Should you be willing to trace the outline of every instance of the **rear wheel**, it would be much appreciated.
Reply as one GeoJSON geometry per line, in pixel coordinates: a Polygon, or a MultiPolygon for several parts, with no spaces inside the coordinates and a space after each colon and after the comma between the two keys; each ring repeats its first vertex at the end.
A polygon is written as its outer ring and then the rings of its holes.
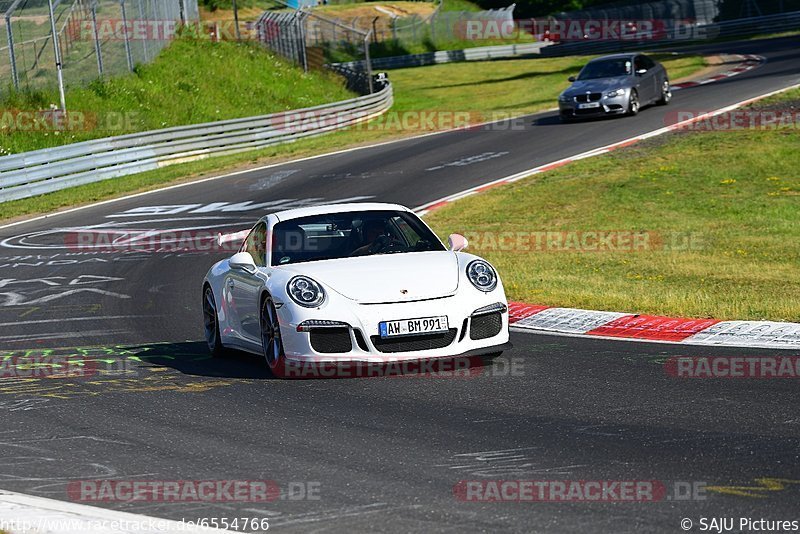
{"type": "Polygon", "coordinates": [[[213,291],[210,286],[206,285],[203,294],[203,307],[204,329],[205,338],[210,352],[213,357],[221,357],[225,355],[226,350],[221,341],[218,316],[213,291]]]}
{"type": "Polygon", "coordinates": [[[638,114],[640,108],[640,104],[638,94],[635,90],[632,90],[629,97],[628,110],[627,115],[634,116],[638,114]]]}
{"type": "Polygon", "coordinates": [[[272,298],[268,295],[262,302],[260,317],[262,344],[265,359],[274,376],[281,377],[285,375],[285,356],[277,311],[272,298]]]}
{"type": "Polygon", "coordinates": [[[669,80],[665,79],[662,85],[661,92],[661,96],[657,103],[659,105],[668,105],[671,100],[672,96],[669,80]]]}

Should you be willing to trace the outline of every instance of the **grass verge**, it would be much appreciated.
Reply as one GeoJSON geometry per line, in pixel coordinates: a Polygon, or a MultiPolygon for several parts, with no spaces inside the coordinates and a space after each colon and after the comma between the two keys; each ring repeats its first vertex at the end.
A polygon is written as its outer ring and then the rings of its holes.
{"type": "MultiPolygon", "coordinates": [[[[472,121],[531,113],[554,107],[558,93],[568,85],[567,76],[577,71],[587,58],[523,59],[488,62],[458,63],[391,71],[390,75],[395,91],[395,105],[390,114],[360,127],[294,143],[257,151],[182,164],[123,178],[103,181],[35,197],[0,204],[0,220],[54,211],[61,208],[84,204],[226,171],[271,163],[366,144],[409,136],[427,132],[429,125],[406,127],[397,119],[425,111],[435,112],[442,118],[441,127],[452,127],[446,122],[457,112],[469,112],[472,121]]],[[[696,56],[672,56],[662,59],[674,77],[702,69],[705,64],[703,58],[696,56]]]]}
{"type": "Polygon", "coordinates": [[[355,97],[344,88],[341,79],[331,74],[318,72],[305,74],[294,66],[253,43],[236,44],[228,42],[214,43],[205,39],[182,38],[172,42],[152,64],[137,66],[135,73],[70,89],[66,96],[68,110],[84,120],[66,131],[22,128],[9,111],[48,109],[52,103],[59,102],[56,90],[28,91],[8,94],[3,104],[0,121],[0,154],[14,153],[61,145],[105,136],[256,115],[301,108],[355,97]]]}
{"type": "MultiPolygon", "coordinates": [[[[800,133],[797,124],[789,128],[750,130],[676,132],[601,156],[572,163],[565,167],[458,201],[426,217],[441,236],[455,231],[474,236],[471,250],[487,257],[502,272],[509,299],[547,305],[680,316],[732,319],[800,321],[800,174],[800,133]],[[640,249],[596,247],[591,232],[644,232],[649,245],[640,249]]],[[[800,105],[800,91],[795,90],[762,102],[749,110],[788,111],[796,113],[800,105]]]]}

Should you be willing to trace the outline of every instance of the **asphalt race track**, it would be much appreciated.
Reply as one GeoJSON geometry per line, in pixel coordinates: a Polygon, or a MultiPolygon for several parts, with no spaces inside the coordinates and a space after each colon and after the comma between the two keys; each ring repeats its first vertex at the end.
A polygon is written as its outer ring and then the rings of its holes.
{"type": "Polygon", "coordinates": [[[266,210],[359,197],[416,206],[476,185],[662,127],[679,110],[711,110],[800,82],[800,39],[715,44],[704,51],[763,55],[768,61],[759,68],[721,82],[678,91],[670,106],[646,108],[638,117],[561,125],[552,112],[524,117],[524,131],[491,127],[436,135],[277,166],[136,197],[0,229],[0,346],[5,357],[60,347],[53,354],[98,357],[114,371],[76,378],[0,379],[0,488],[69,501],[68,482],[91,479],[148,480],[275,480],[283,497],[270,503],[104,502],[101,506],[167,518],[268,517],[273,531],[494,532],[679,532],[681,518],[724,517],[796,521],[800,495],[800,405],[794,380],[678,380],[665,373],[663,362],[672,355],[753,355],[755,351],[609,341],[511,333],[515,348],[468,376],[285,381],[271,379],[261,360],[246,355],[211,361],[202,338],[200,283],[208,267],[220,256],[206,253],[77,253],[69,237],[76,227],[243,230],[266,210]],[[453,492],[460,481],[483,480],[656,480],[667,490],[660,502],[576,503],[462,502],[453,492]],[[679,488],[711,486],[710,490],[685,500],[679,488]]]}

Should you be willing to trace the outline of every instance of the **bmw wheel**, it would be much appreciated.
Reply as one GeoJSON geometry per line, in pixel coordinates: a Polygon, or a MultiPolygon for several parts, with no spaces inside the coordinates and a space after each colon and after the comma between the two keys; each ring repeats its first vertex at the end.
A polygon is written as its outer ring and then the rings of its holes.
{"type": "Polygon", "coordinates": [[[667,105],[671,101],[672,95],[669,80],[665,79],[662,85],[661,93],[661,97],[657,102],[658,105],[667,105]]]}
{"type": "Polygon", "coordinates": [[[633,116],[637,115],[639,111],[640,107],[639,99],[638,94],[635,90],[631,90],[629,98],[628,107],[628,115],[633,116]]]}
{"type": "Polygon", "coordinates": [[[267,296],[263,301],[260,316],[260,321],[262,342],[262,346],[265,358],[274,376],[280,377],[284,376],[285,366],[285,356],[277,311],[271,296],[267,296]]]}

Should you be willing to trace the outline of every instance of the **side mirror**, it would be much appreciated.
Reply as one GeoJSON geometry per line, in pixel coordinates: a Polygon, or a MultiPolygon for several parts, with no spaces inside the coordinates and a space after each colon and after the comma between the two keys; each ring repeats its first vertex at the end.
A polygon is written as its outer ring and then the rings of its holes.
{"type": "Polygon", "coordinates": [[[638,69],[636,72],[637,75],[640,76],[641,76],[647,73],[647,69],[638,69]]]}
{"type": "Polygon", "coordinates": [[[253,258],[249,252],[240,252],[233,255],[229,260],[230,268],[242,270],[251,274],[255,273],[257,269],[253,258]]]}
{"type": "Polygon", "coordinates": [[[450,235],[448,239],[449,249],[454,252],[458,252],[463,250],[467,248],[468,242],[466,238],[462,235],[454,233],[450,235]]]}
{"type": "Polygon", "coordinates": [[[569,82],[574,82],[576,81],[576,77],[574,76],[569,76],[568,79],[569,82]]]}

